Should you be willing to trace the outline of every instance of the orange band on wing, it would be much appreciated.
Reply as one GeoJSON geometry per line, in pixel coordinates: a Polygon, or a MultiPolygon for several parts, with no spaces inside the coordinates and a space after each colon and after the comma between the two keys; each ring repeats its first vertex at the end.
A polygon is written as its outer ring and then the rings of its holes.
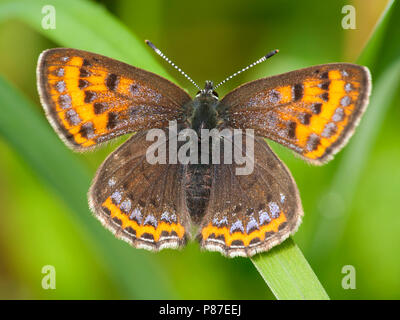
{"type": "Polygon", "coordinates": [[[149,225],[140,225],[134,220],[129,219],[128,215],[124,214],[120,209],[120,208],[113,203],[110,197],[101,205],[110,210],[112,218],[118,218],[122,223],[122,228],[124,229],[129,227],[136,231],[136,238],[140,238],[143,234],[147,233],[152,234],[156,243],[160,238],[162,232],[165,231],[169,233],[174,232],[177,234],[180,239],[183,239],[185,231],[184,227],[178,223],[169,223],[162,221],[158,221],[157,227],[149,225]]]}
{"type": "Polygon", "coordinates": [[[253,231],[248,234],[238,231],[231,233],[228,227],[219,227],[215,226],[210,223],[202,229],[201,234],[203,239],[207,240],[212,233],[217,237],[223,235],[227,246],[231,246],[233,241],[237,240],[241,240],[245,246],[248,246],[252,240],[258,238],[262,241],[265,239],[265,234],[268,232],[278,232],[280,225],[287,221],[286,216],[281,211],[278,218],[274,219],[269,223],[260,227],[259,229],[253,231]]]}

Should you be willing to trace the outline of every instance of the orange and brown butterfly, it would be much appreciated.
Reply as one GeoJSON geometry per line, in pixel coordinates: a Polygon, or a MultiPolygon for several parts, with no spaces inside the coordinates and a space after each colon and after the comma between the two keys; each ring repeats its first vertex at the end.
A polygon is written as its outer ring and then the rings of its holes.
{"type": "MultiPolygon", "coordinates": [[[[137,132],[106,159],[98,170],[89,192],[89,204],[96,217],[117,237],[129,242],[132,246],[156,251],[166,248],[181,248],[191,236],[192,225],[198,227],[197,238],[204,249],[218,251],[227,256],[250,256],[267,250],[280,243],[297,230],[303,215],[298,189],[289,171],[269,147],[264,138],[273,140],[291,149],[312,164],[324,164],[348,141],[367,106],[371,87],[370,73],[366,67],[345,63],[337,63],[315,66],[247,83],[230,92],[220,100],[211,81],[192,99],[185,91],[169,81],[155,74],[100,55],[79,50],[58,48],[45,51],[39,57],[37,72],[39,95],[49,121],[64,142],[72,149],[78,151],[90,150],[104,142],[124,134],[137,132]],[[168,121],[176,121],[179,131],[185,128],[254,129],[254,171],[248,175],[235,175],[235,164],[151,164],[146,161],[146,151],[152,143],[146,139],[148,129],[160,128],[168,134],[168,121]]],[[[275,51],[255,62],[256,64],[273,55],[275,51]]],[[[148,43],[161,56],[168,61],[160,51],[148,43]]]]}

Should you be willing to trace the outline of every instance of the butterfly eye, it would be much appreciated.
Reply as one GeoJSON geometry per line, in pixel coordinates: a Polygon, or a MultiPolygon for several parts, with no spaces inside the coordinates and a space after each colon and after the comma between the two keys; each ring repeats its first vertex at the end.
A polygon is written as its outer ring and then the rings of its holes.
{"type": "Polygon", "coordinates": [[[218,93],[215,91],[213,91],[212,94],[217,97],[219,97],[218,93]]]}

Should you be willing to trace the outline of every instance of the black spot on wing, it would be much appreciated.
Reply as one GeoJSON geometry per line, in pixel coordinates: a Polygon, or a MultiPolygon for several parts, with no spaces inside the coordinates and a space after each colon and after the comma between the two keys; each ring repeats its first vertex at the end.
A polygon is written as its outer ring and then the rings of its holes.
{"type": "Polygon", "coordinates": [[[85,67],[91,66],[91,64],[89,60],[88,59],[84,59],[82,65],[83,66],[87,66],[85,67]]]}
{"type": "Polygon", "coordinates": [[[91,74],[88,70],[82,67],[81,69],[80,67],[80,77],[89,77],[91,74]]]}
{"type": "Polygon", "coordinates": [[[300,123],[304,125],[308,125],[310,124],[310,120],[312,116],[311,114],[304,112],[305,113],[301,113],[299,116],[300,123]]]}
{"type": "Polygon", "coordinates": [[[93,124],[90,122],[82,125],[79,132],[83,138],[90,139],[94,138],[95,135],[94,132],[93,124]]]}
{"type": "Polygon", "coordinates": [[[320,95],[322,96],[320,96],[323,101],[327,102],[329,99],[329,92],[324,92],[324,93],[320,95]]]}
{"type": "Polygon", "coordinates": [[[154,241],[154,237],[153,234],[147,233],[143,233],[141,236],[142,239],[145,239],[154,241]]]}
{"type": "Polygon", "coordinates": [[[90,103],[97,98],[97,96],[96,92],[92,91],[85,91],[84,94],[84,102],[86,103],[90,103]]]}
{"type": "Polygon", "coordinates": [[[117,126],[118,122],[118,117],[117,113],[113,112],[110,112],[108,115],[107,129],[113,129],[117,126]]]}
{"type": "Polygon", "coordinates": [[[329,77],[329,73],[327,72],[323,72],[320,76],[321,79],[328,79],[329,77]]]}
{"type": "Polygon", "coordinates": [[[330,81],[327,81],[323,83],[320,85],[320,88],[324,90],[328,90],[329,89],[330,81]]]}
{"type": "Polygon", "coordinates": [[[295,84],[293,87],[293,91],[294,101],[298,101],[298,100],[302,99],[304,93],[304,89],[302,84],[295,84]]]}
{"type": "Polygon", "coordinates": [[[231,246],[244,246],[244,244],[242,240],[236,239],[237,240],[233,240],[231,244],[231,246]]]}
{"type": "Polygon", "coordinates": [[[309,152],[313,151],[317,149],[320,143],[320,137],[317,135],[313,133],[308,137],[306,148],[309,152]]]}
{"type": "Polygon", "coordinates": [[[98,102],[94,103],[94,113],[97,114],[101,114],[105,112],[107,110],[108,106],[106,103],[102,102],[98,102]]]}
{"type": "Polygon", "coordinates": [[[79,81],[78,86],[80,90],[81,88],[81,90],[85,88],[89,85],[89,82],[88,81],[83,79],[79,79],[79,81]]]}
{"type": "Polygon", "coordinates": [[[291,121],[290,123],[289,121],[288,128],[288,137],[290,138],[294,138],[296,134],[296,131],[297,123],[293,121],[291,121]]]}
{"type": "Polygon", "coordinates": [[[320,103],[316,103],[312,105],[311,108],[311,109],[313,113],[318,115],[321,111],[322,107],[322,104],[320,103]]]}
{"type": "Polygon", "coordinates": [[[115,91],[116,87],[117,88],[119,80],[118,76],[115,74],[109,74],[106,79],[106,83],[105,83],[107,88],[112,91],[115,91]]]}

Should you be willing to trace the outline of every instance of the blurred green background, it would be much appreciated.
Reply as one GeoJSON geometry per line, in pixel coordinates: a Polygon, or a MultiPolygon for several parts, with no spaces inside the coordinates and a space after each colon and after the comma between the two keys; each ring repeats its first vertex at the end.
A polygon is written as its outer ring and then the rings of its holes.
{"type": "MultiPolygon", "coordinates": [[[[91,214],[87,206],[86,193],[95,171],[106,156],[118,144],[112,144],[93,153],[75,154],[64,146],[45,119],[37,94],[35,70],[38,56],[44,49],[61,46],[72,46],[108,55],[156,72],[173,79],[192,94],[196,91],[189,83],[145,47],[143,40],[150,39],[200,85],[209,79],[217,82],[275,48],[280,48],[280,54],[234,79],[219,89],[220,97],[242,83],[262,77],[322,63],[339,62],[356,62],[389,1],[383,0],[335,1],[209,1],[193,2],[180,0],[166,1],[18,1],[0,0],[0,73],[3,78],[0,92],[0,299],[133,299],[275,299],[249,259],[226,259],[218,253],[200,252],[197,243],[192,242],[182,251],[166,250],[156,254],[134,249],[124,242],[115,239],[91,214]],[[40,28],[43,4],[53,4],[56,9],[56,30],[44,30],[40,28]],[[42,289],[42,268],[47,264],[56,268],[56,290],[42,289]],[[342,7],[349,4],[356,8],[356,29],[343,29],[341,22],[343,18],[342,7]]],[[[292,153],[277,145],[271,145],[289,167],[298,184],[305,212],[303,223],[294,238],[329,295],[333,299],[400,299],[400,213],[399,206],[400,184],[400,111],[399,104],[400,12],[399,3],[395,1],[375,41],[369,44],[369,51],[357,61],[371,68],[374,89],[372,103],[349,145],[330,163],[322,167],[313,167],[296,158],[292,153]],[[342,289],[342,267],[350,264],[356,269],[356,290],[342,289]]]]}

